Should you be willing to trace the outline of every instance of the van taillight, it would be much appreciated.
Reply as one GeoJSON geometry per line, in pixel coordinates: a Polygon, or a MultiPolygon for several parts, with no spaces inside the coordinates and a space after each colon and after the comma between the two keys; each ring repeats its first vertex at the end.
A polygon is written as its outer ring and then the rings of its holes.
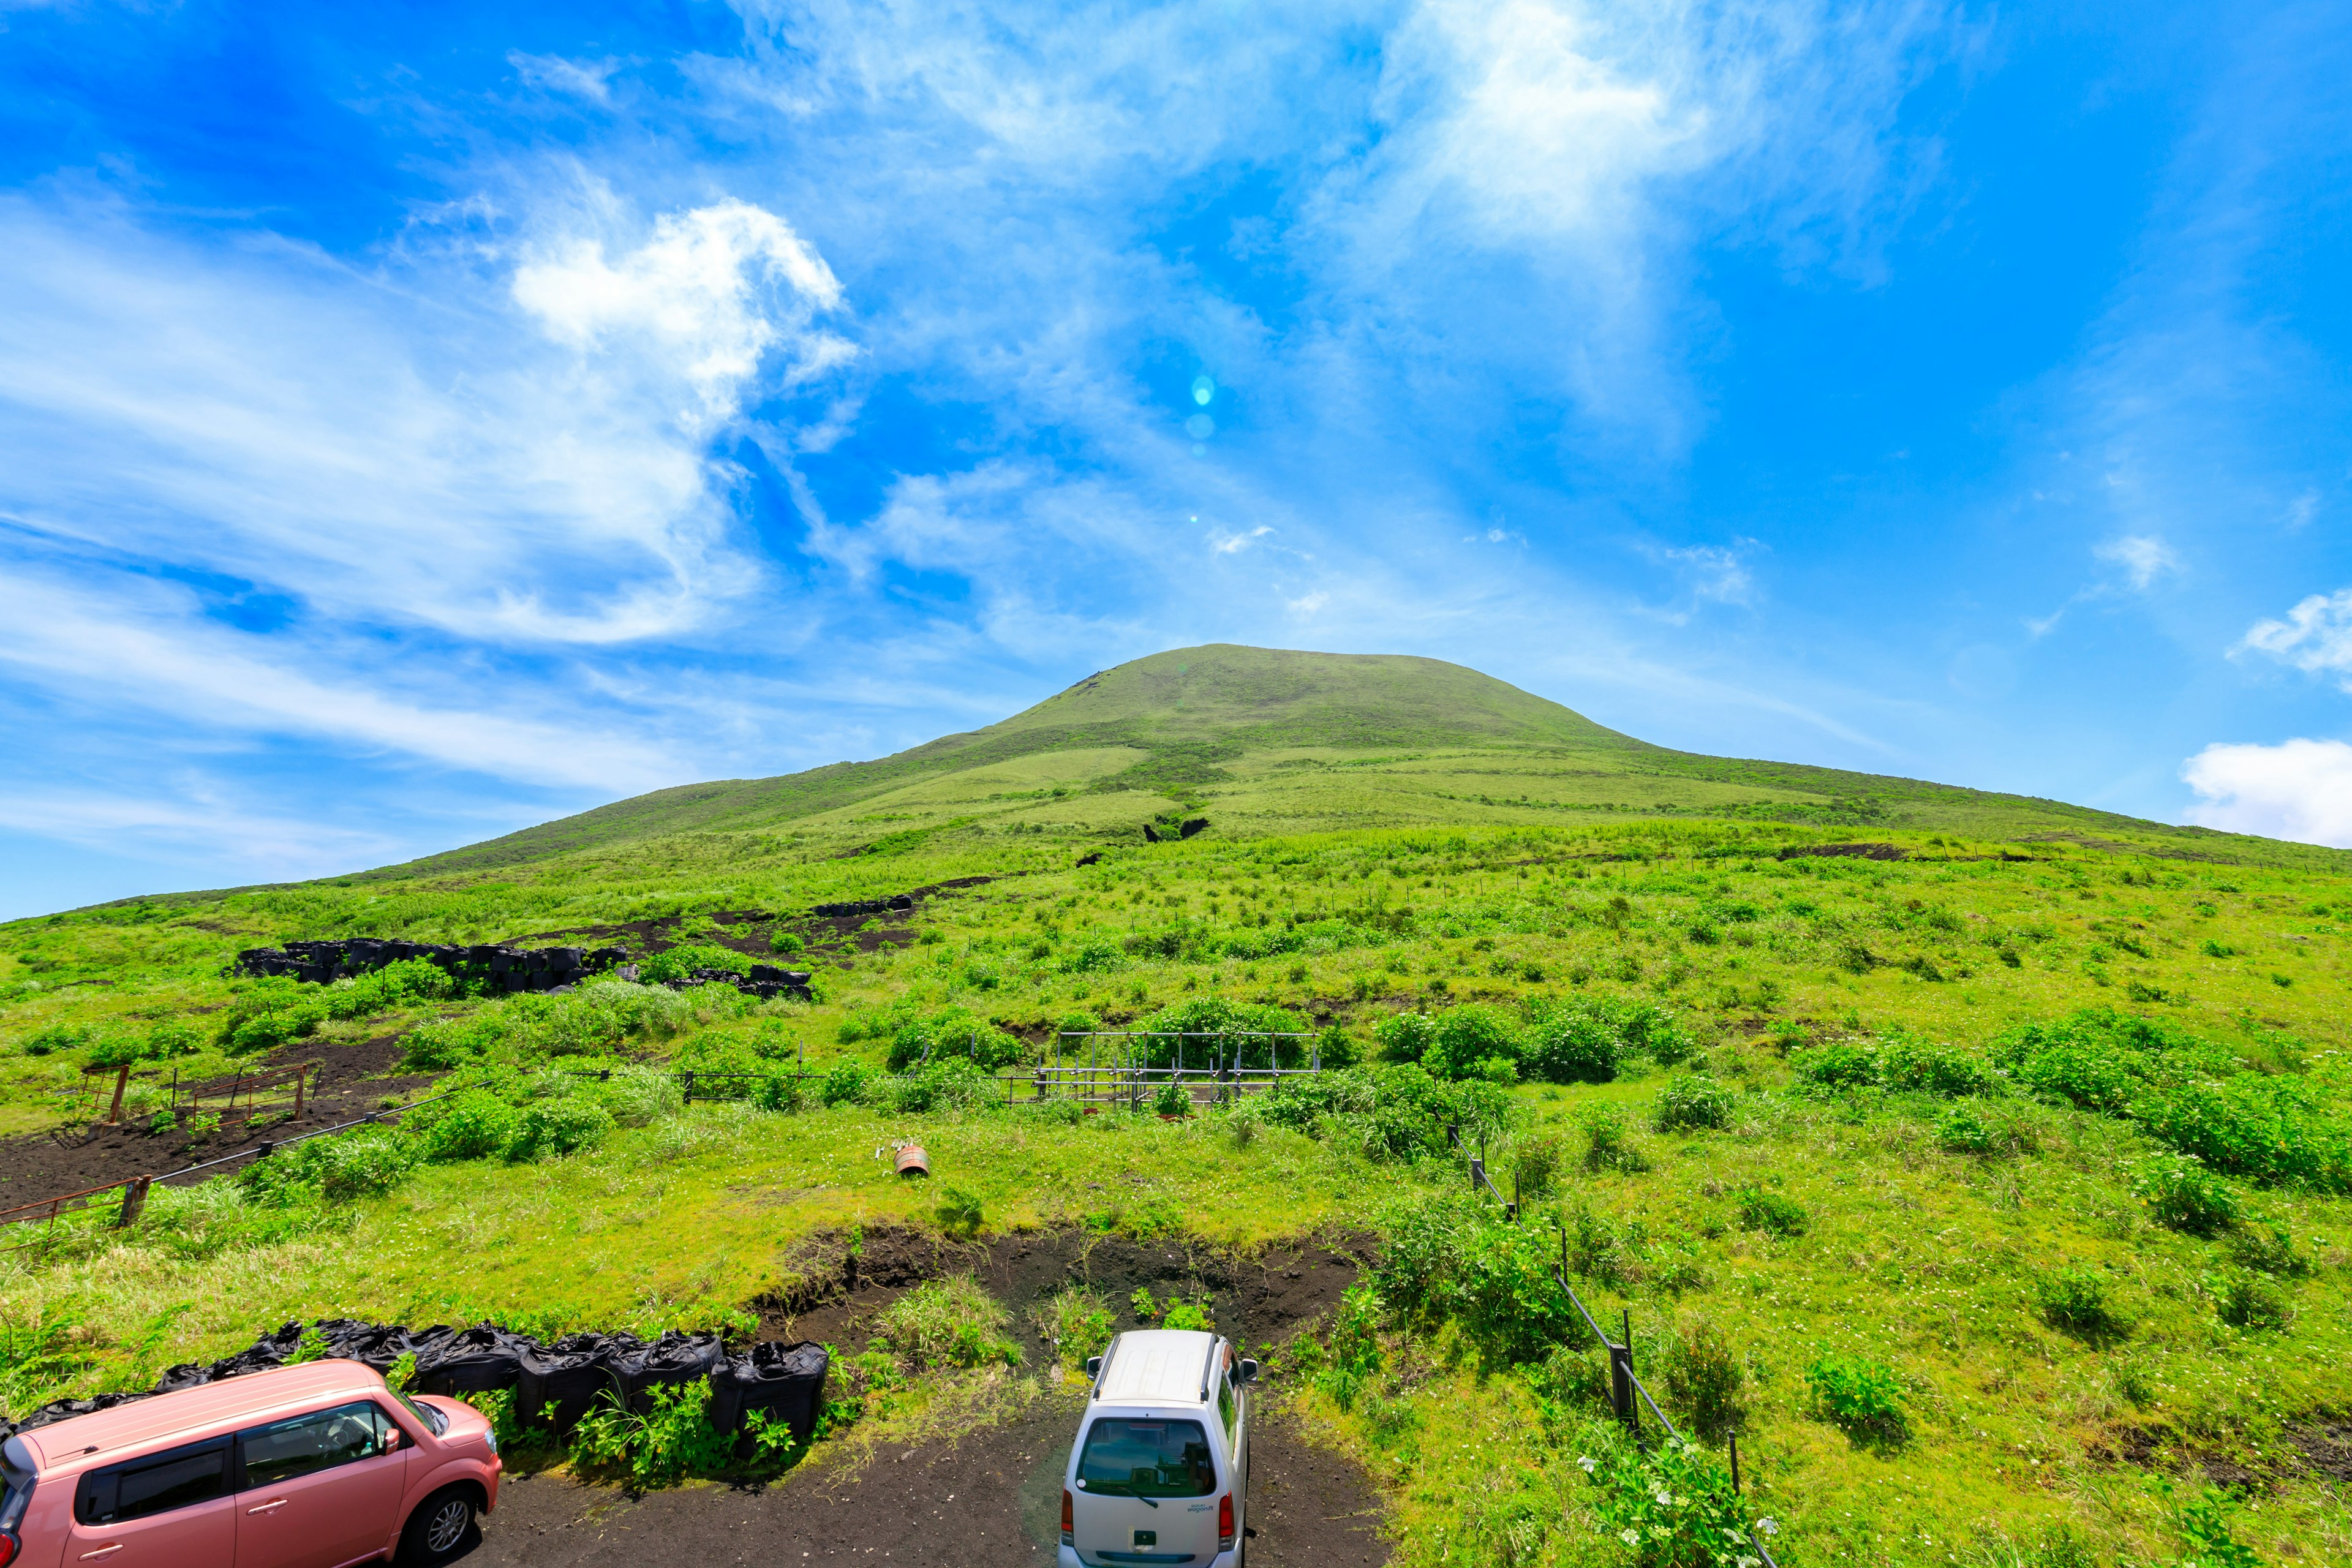
{"type": "Polygon", "coordinates": [[[1220,1500],[1218,1531],[1220,1550],[1229,1549],[1233,1545],[1234,1535],[1234,1500],[1231,1494],[1225,1494],[1220,1500]]]}
{"type": "MultiPolygon", "coordinates": [[[[1074,1503],[1072,1492],[1066,1489],[1062,1493],[1060,1532],[1065,1544],[1074,1544],[1074,1503]]],[[[0,1568],[5,1568],[5,1559],[0,1559],[0,1568]]]]}

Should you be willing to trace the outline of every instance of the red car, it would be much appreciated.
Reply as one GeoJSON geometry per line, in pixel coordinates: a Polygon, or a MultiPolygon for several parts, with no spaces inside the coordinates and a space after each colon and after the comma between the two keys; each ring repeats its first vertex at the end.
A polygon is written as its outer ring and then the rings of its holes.
{"type": "Polygon", "coordinates": [[[229,1379],[20,1432],[0,1446],[0,1568],[334,1568],[392,1558],[428,1564],[445,1559],[467,1540],[476,1516],[495,1507],[502,1468],[488,1420],[457,1400],[394,1393],[380,1373],[355,1361],[327,1360],[229,1379]]]}

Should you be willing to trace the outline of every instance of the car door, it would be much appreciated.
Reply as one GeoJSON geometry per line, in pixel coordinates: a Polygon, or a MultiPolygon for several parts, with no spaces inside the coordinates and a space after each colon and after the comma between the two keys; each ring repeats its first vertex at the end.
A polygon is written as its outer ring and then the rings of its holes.
{"type": "Polygon", "coordinates": [[[236,1434],[242,1488],[237,1496],[236,1568],[336,1568],[382,1551],[390,1540],[404,1492],[407,1458],[396,1426],[373,1401],[361,1400],[279,1420],[236,1434]]]}
{"type": "Polygon", "coordinates": [[[104,1568],[187,1568],[194,1564],[226,1564],[234,1560],[237,1516],[231,1481],[232,1444],[225,1436],[151,1454],[85,1474],[79,1481],[62,1563],[67,1568],[102,1564],[104,1568]]]}

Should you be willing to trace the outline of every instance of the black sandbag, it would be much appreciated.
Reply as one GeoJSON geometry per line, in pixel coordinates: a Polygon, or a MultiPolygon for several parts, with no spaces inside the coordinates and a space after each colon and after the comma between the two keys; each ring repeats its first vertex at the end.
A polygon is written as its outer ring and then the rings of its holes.
{"type": "Polygon", "coordinates": [[[517,1404],[519,1415],[527,1423],[566,1432],[587,1414],[605,1391],[616,1389],[619,1362],[645,1347],[633,1335],[585,1332],[568,1335],[551,1345],[531,1347],[521,1355],[517,1404]]]}
{"type": "Polygon", "coordinates": [[[270,1370],[282,1365],[299,1345],[304,1325],[299,1321],[290,1321],[274,1332],[258,1337],[252,1347],[213,1363],[210,1369],[211,1379],[215,1381],[256,1372],[270,1370]]]}
{"type": "Polygon", "coordinates": [[[713,1395],[707,1416],[713,1427],[722,1433],[740,1432],[749,1413],[761,1411],[769,1420],[787,1423],[796,1438],[805,1443],[813,1436],[829,1363],[824,1346],[812,1342],[784,1343],[771,1342],[754,1344],[747,1354],[725,1359],[711,1374],[713,1395]]]}
{"type": "Polygon", "coordinates": [[[651,1391],[657,1386],[682,1384],[711,1376],[724,1359],[723,1346],[716,1335],[688,1335],[676,1330],[665,1331],[658,1341],[617,1357],[614,1364],[622,1399],[634,1413],[649,1414],[652,1408],[651,1391]]]}
{"type": "Polygon", "coordinates": [[[157,1381],[154,1391],[159,1394],[173,1393],[202,1385],[213,1380],[213,1370],[207,1363],[179,1363],[167,1369],[157,1381]]]}
{"type": "MultiPolygon", "coordinates": [[[[386,1372],[404,1353],[415,1353],[422,1364],[425,1347],[438,1342],[431,1339],[422,1339],[404,1325],[386,1325],[345,1321],[331,1325],[318,1325],[327,1331],[328,1354],[336,1358],[359,1362],[380,1373],[386,1372]]],[[[425,1335],[437,1335],[446,1340],[451,1331],[446,1329],[425,1330],[425,1335]]]]}
{"type": "Polygon", "coordinates": [[[450,1334],[419,1353],[418,1371],[415,1384],[417,1392],[448,1395],[508,1389],[519,1386],[524,1353],[537,1349],[536,1343],[526,1336],[512,1334],[486,1321],[450,1334]]]}

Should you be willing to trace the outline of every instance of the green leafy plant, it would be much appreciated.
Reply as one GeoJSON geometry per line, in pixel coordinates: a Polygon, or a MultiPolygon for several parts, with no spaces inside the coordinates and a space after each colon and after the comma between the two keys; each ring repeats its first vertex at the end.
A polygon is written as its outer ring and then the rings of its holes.
{"type": "Polygon", "coordinates": [[[2235,1191],[2194,1156],[2179,1156],[2149,1163],[2135,1173],[2131,1187],[2157,1224],[2194,1236],[2211,1236],[2234,1225],[2242,1214],[2242,1205],[2235,1191]]]}
{"type": "Polygon", "coordinates": [[[1671,1078],[1659,1092],[1654,1114],[1654,1124],[1659,1132],[1723,1128],[1728,1126],[1736,1101],[1735,1091],[1713,1078],[1698,1074],[1682,1073],[1671,1078]]]}
{"type": "Polygon", "coordinates": [[[1840,1426],[1860,1441],[1901,1442],[1908,1434],[1906,1399],[1901,1379],[1893,1367],[1862,1357],[1831,1354],[1817,1358],[1808,1367],[1805,1374],[1815,1413],[1840,1426]]]}
{"type": "Polygon", "coordinates": [[[616,1390],[607,1390],[572,1429],[570,1445],[573,1463],[588,1470],[621,1468],[635,1488],[641,1490],[675,1485],[688,1476],[722,1474],[731,1464],[735,1443],[710,1425],[707,1412],[710,1391],[708,1378],[682,1384],[655,1386],[646,1392],[647,1409],[635,1413],[622,1403],[616,1390]]]}
{"type": "Polygon", "coordinates": [[[976,1235],[983,1224],[984,1215],[982,1200],[974,1194],[954,1186],[943,1188],[940,1200],[935,1209],[935,1215],[943,1228],[953,1234],[967,1237],[976,1235]]]}
{"type": "Polygon", "coordinates": [[[1644,1450],[1614,1428],[1595,1424],[1586,1429],[1580,1445],[1587,1450],[1577,1461],[1591,1482],[1591,1505],[1603,1532],[1639,1568],[1753,1568],[1757,1561],[1747,1516],[1731,1487],[1729,1473],[1692,1445],[1669,1439],[1644,1450]]]}
{"type": "Polygon", "coordinates": [[[2053,1327],[2076,1337],[2095,1341],[2113,1335],[2120,1326],[2111,1304],[2106,1275],[2093,1268],[2064,1268],[2043,1270],[2035,1276],[2031,1284],[2031,1296],[2038,1314],[2053,1327]]]}
{"type": "Polygon", "coordinates": [[[1110,1305],[1100,1294],[1083,1285],[1073,1284],[1063,1287],[1035,1310],[1034,1319],[1041,1339],[1050,1346],[1060,1364],[1075,1370],[1089,1357],[1101,1352],[1108,1345],[1117,1324],[1110,1305]]]}
{"type": "Polygon", "coordinates": [[[1006,1310],[967,1272],[920,1284],[885,1310],[871,1346],[912,1373],[940,1368],[971,1368],[992,1363],[1019,1364],[1019,1347],[1006,1335],[1006,1310]]]}
{"type": "Polygon", "coordinates": [[[1743,1228],[1789,1238],[1803,1235],[1810,1226],[1811,1214],[1802,1205],[1782,1194],[1754,1187],[1741,1187],[1734,1193],[1736,1216],[1743,1228]]]}

